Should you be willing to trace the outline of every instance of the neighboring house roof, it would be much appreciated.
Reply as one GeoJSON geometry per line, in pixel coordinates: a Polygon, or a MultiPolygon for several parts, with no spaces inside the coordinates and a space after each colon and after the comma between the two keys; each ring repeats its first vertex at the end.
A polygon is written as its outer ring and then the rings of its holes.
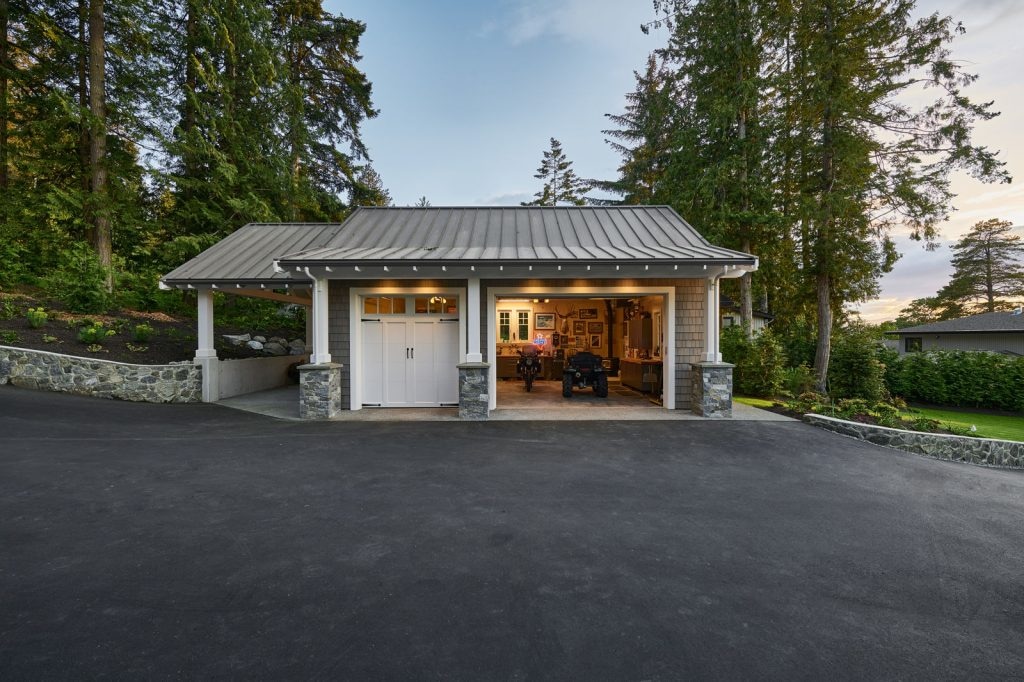
{"type": "Polygon", "coordinates": [[[952,334],[965,333],[1018,332],[1024,332],[1024,314],[1012,312],[990,312],[957,319],[937,322],[895,330],[895,334],[917,334],[940,333],[952,334]]]}
{"type": "Polygon", "coordinates": [[[384,264],[400,262],[435,265],[480,263],[553,264],[562,262],[607,263],[622,262],[703,265],[756,266],[758,260],[752,255],[714,246],[668,206],[619,206],[615,207],[359,207],[342,224],[249,224],[168,274],[161,281],[170,285],[228,282],[273,284],[288,281],[298,266],[328,266],[339,263],[384,264]],[[274,265],[290,266],[293,273],[281,272],[274,265]]]}

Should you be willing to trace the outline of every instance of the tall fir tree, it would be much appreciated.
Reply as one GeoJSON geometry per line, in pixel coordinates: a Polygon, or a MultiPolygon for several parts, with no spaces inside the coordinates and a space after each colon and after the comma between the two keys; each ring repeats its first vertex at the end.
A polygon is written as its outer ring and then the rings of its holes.
{"type": "Polygon", "coordinates": [[[543,188],[535,194],[535,201],[521,203],[525,206],[556,206],[566,204],[580,206],[586,205],[585,195],[590,189],[590,185],[577,176],[565,154],[559,141],[551,137],[549,150],[544,151],[541,165],[534,177],[543,181],[543,188]]]}
{"type": "Polygon", "coordinates": [[[996,218],[978,222],[952,247],[954,254],[952,261],[954,271],[950,281],[939,293],[937,297],[941,302],[956,304],[971,312],[990,312],[1012,308],[1024,299],[1024,245],[1019,235],[1012,234],[1013,224],[996,218]]]}

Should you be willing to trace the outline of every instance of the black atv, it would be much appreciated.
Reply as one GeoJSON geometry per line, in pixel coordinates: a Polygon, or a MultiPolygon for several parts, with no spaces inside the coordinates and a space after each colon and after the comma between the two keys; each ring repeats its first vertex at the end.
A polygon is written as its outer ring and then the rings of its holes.
{"type": "Polygon", "coordinates": [[[604,398],[608,397],[608,377],[600,356],[587,352],[578,352],[568,361],[563,374],[562,393],[564,398],[572,398],[574,387],[584,388],[593,387],[594,393],[597,397],[604,398]]]}

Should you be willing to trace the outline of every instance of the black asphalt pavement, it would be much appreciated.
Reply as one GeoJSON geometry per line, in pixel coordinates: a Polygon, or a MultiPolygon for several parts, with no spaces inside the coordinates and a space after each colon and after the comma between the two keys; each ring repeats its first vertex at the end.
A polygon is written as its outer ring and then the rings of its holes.
{"type": "Polygon", "coordinates": [[[0,386],[0,680],[165,679],[583,679],[587,680],[957,678],[1008,678],[1024,676],[1024,473],[940,462],[852,441],[797,422],[300,423],[279,421],[208,405],[155,406],[56,395],[0,386]]]}

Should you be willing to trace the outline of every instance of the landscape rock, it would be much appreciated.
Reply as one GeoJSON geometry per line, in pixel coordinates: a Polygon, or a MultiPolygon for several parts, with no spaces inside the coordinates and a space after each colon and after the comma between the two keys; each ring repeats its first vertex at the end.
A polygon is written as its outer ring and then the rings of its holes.
{"type": "Polygon", "coordinates": [[[266,337],[260,335],[256,335],[252,337],[252,341],[256,341],[262,344],[267,342],[267,341],[266,337]]]}
{"type": "Polygon", "coordinates": [[[250,341],[252,338],[250,334],[234,335],[226,334],[221,337],[230,343],[236,346],[240,346],[250,341]]]}
{"type": "Polygon", "coordinates": [[[294,339],[288,343],[289,351],[290,355],[300,355],[305,353],[306,349],[304,341],[298,339],[294,339]]]}
{"type": "Polygon", "coordinates": [[[287,339],[278,336],[274,336],[269,338],[269,343],[275,343],[279,344],[283,346],[289,345],[287,339]]]}
{"type": "Polygon", "coordinates": [[[257,350],[263,350],[264,346],[264,342],[259,340],[263,337],[257,337],[251,340],[246,344],[250,349],[257,350]]]}
{"type": "Polygon", "coordinates": [[[268,354],[278,356],[288,354],[288,349],[283,345],[279,343],[271,341],[263,346],[263,351],[268,354]]]}

